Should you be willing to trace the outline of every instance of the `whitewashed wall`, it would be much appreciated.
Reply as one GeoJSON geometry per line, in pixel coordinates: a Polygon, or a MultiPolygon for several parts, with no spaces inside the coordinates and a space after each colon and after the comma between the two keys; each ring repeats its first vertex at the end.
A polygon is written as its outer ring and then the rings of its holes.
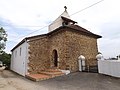
{"type": "Polygon", "coordinates": [[[28,44],[29,43],[25,42],[22,44],[14,50],[13,49],[11,60],[11,70],[12,70],[21,75],[25,76],[27,73],[27,64],[28,60],[27,62],[28,58],[28,44]],[[20,50],[21,47],[21,52],[20,50]],[[20,53],[21,53],[21,54],[20,55],[20,53]]]}
{"type": "Polygon", "coordinates": [[[49,25],[49,32],[50,32],[61,26],[62,26],[63,19],[62,21],[61,17],[58,18],[58,19],[53,22],[53,23],[49,25]]]}
{"type": "Polygon", "coordinates": [[[108,75],[116,77],[120,77],[120,60],[98,60],[98,69],[99,73],[108,75]]]}
{"type": "Polygon", "coordinates": [[[49,31],[50,32],[61,26],[62,26],[62,24],[63,20],[62,20],[61,16],[63,16],[67,18],[71,18],[70,17],[67,11],[64,11],[56,20],[51,23],[53,24],[50,24],[48,29],[49,31]]]}

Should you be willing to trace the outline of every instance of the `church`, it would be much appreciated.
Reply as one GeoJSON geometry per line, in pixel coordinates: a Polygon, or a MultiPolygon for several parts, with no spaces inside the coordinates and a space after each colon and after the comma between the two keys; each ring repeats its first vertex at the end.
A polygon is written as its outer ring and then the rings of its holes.
{"type": "Polygon", "coordinates": [[[50,68],[57,68],[61,70],[70,70],[71,72],[75,72],[79,70],[78,59],[79,56],[81,55],[85,56],[85,65],[88,66],[93,66],[97,65],[96,54],[97,56],[98,52],[97,39],[102,37],[99,35],[97,35],[93,33],[78,25],[77,22],[71,19],[70,16],[67,11],[67,9],[65,6],[65,11],[54,21],[49,25],[48,29],[48,33],[40,35],[28,37],[25,38],[20,42],[11,50],[12,54],[11,61],[11,70],[21,75],[25,76],[28,74],[40,73],[40,72],[50,68]]]}

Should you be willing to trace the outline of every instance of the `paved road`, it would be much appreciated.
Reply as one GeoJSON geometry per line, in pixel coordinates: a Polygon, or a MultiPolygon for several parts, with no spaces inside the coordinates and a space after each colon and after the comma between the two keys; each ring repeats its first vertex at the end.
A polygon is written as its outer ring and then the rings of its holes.
{"type": "Polygon", "coordinates": [[[120,90],[120,79],[107,76],[98,74],[96,73],[90,73],[80,72],[76,72],[78,73],[73,73],[67,76],[58,77],[53,79],[50,79],[46,81],[39,82],[39,84],[43,86],[47,86],[49,88],[53,88],[50,90],[120,90]]]}
{"type": "Polygon", "coordinates": [[[111,77],[109,76],[107,76],[95,73],[90,73],[80,72],[72,73],[68,75],[63,76],[54,78],[52,79],[47,80],[38,82],[34,82],[27,79],[12,72],[8,71],[4,71],[3,73],[0,73],[0,90],[120,90],[120,79],[111,77]]]}

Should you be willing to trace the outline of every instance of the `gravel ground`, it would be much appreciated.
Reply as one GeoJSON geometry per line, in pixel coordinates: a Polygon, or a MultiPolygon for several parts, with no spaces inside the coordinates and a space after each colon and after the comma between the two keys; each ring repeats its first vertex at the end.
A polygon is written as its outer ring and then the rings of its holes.
{"type": "Polygon", "coordinates": [[[46,88],[41,86],[37,84],[35,83],[37,82],[34,82],[23,77],[18,75],[18,74],[15,73],[7,70],[6,70],[2,72],[0,72],[0,90],[48,90],[46,88]]]}
{"type": "Polygon", "coordinates": [[[66,75],[59,77],[57,77],[52,79],[36,82],[29,80],[17,74],[7,70],[6,70],[2,72],[0,72],[0,90],[120,90],[120,78],[116,78],[112,77],[99,74],[95,73],[78,72],[69,74],[70,75],[66,75]]]}

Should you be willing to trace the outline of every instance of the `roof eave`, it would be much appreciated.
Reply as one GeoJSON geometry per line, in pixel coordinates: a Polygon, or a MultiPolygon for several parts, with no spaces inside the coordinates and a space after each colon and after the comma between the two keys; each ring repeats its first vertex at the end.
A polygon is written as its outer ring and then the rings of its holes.
{"type": "Polygon", "coordinates": [[[11,51],[12,52],[19,46],[24,43],[27,39],[25,38],[15,46],[11,51]]]}
{"type": "MultiPolygon", "coordinates": [[[[90,36],[92,36],[96,38],[102,38],[102,36],[92,33],[91,34],[86,32],[80,31],[74,28],[72,28],[68,26],[65,26],[71,29],[73,29],[79,32],[81,32],[90,36]]],[[[84,29],[84,28],[83,27],[83,29],[84,29]]]]}
{"type": "Polygon", "coordinates": [[[70,19],[63,16],[60,17],[63,19],[63,20],[75,23],[78,23],[75,21],[70,19]]]}

